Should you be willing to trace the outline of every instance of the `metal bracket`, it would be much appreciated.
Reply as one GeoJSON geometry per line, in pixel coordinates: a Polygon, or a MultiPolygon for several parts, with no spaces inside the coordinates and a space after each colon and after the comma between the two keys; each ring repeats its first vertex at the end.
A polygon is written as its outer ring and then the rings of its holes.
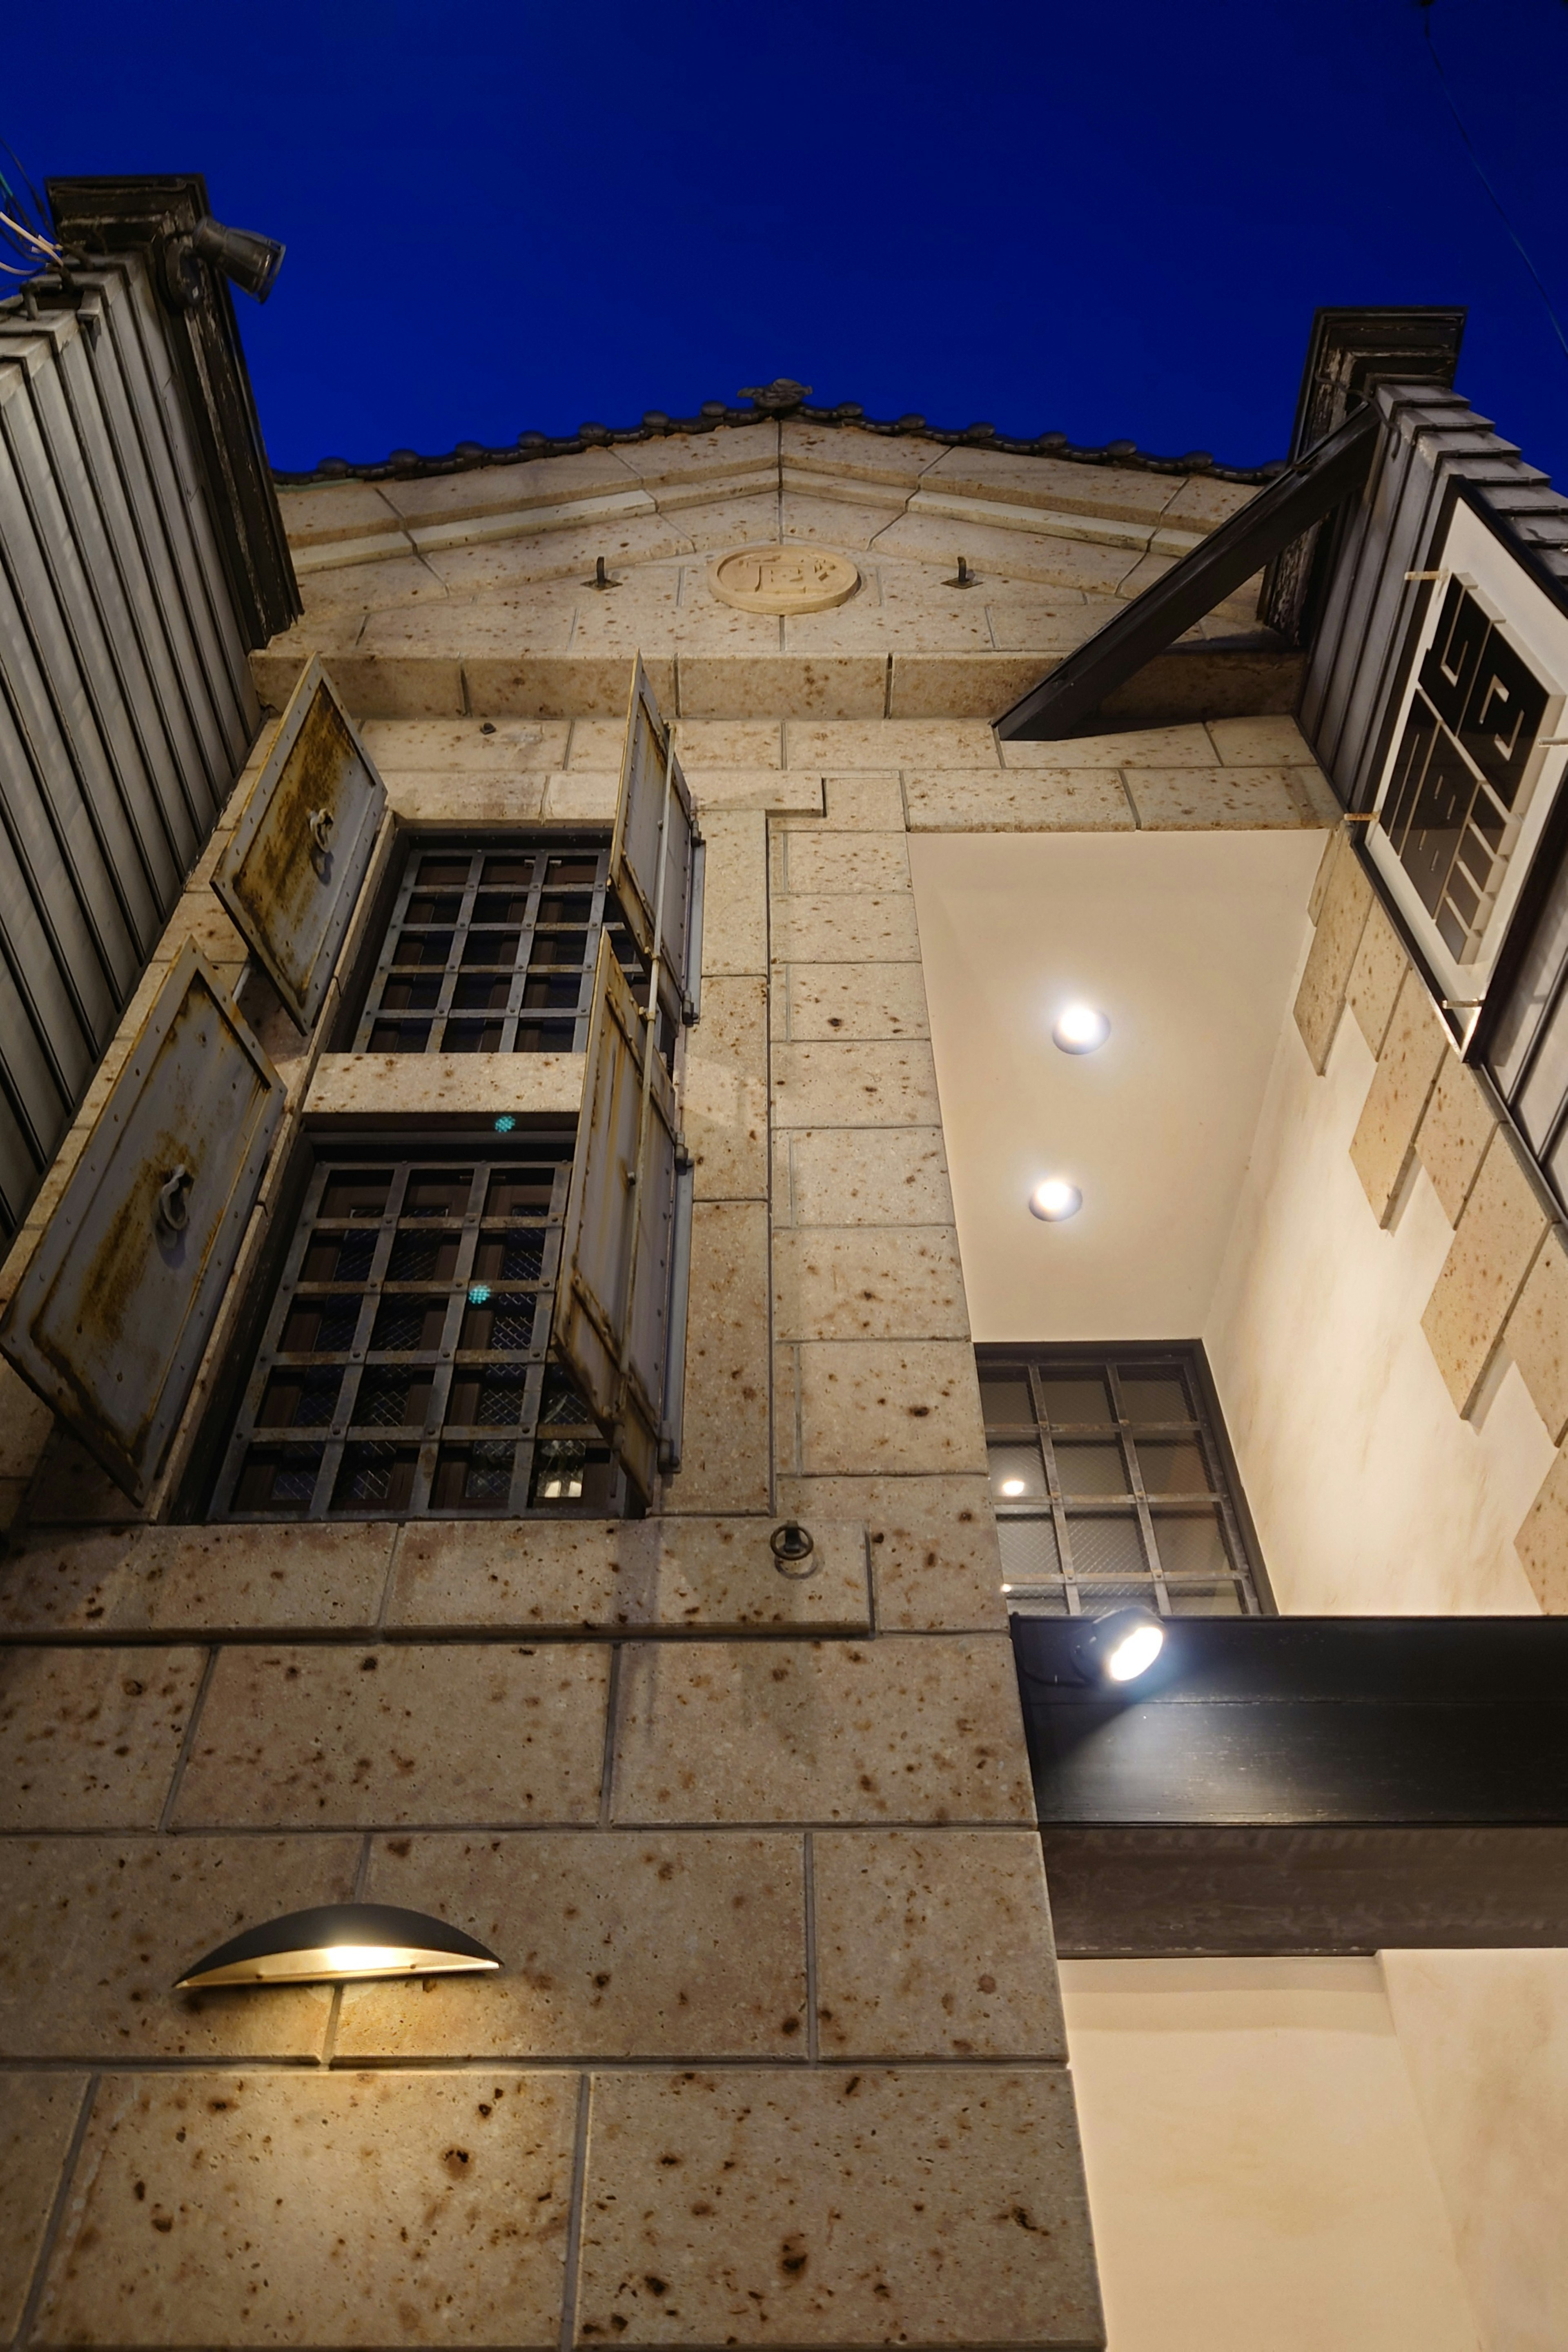
{"type": "Polygon", "coordinates": [[[1072,654],[994,723],[1001,740],[1058,740],[1089,718],[1104,698],[1244,583],[1252,574],[1346,499],[1361,492],[1384,422],[1374,404],[1363,407],[1217,529],[1072,654]]]}

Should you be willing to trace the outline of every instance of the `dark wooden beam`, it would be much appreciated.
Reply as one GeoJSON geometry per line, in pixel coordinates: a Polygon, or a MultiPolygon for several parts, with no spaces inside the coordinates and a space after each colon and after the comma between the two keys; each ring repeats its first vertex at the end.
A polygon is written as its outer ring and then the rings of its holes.
{"type": "Polygon", "coordinates": [[[1074,1652],[1082,1622],[1015,1618],[1012,1623],[1038,1816],[1061,1949],[1081,1955],[1362,1951],[1396,1946],[1556,1946],[1568,1941],[1568,1620],[1468,1618],[1171,1620],[1164,1654],[1146,1677],[1116,1690],[1084,1680],[1074,1652]]]}
{"type": "Polygon", "coordinates": [[[994,723],[1002,740],[1056,740],[1079,728],[1105,699],[1305,531],[1363,487],[1382,422],[1375,407],[1368,404],[1282,474],[1079,648],[994,723]]]}
{"type": "Polygon", "coordinates": [[[1398,1948],[1559,1948],[1568,1944],[1568,1828],[1523,1826],[1079,1828],[1047,1825],[1041,1832],[1057,1948],[1062,1958],[1156,1958],[1367,1953],[1398,1948]]]}

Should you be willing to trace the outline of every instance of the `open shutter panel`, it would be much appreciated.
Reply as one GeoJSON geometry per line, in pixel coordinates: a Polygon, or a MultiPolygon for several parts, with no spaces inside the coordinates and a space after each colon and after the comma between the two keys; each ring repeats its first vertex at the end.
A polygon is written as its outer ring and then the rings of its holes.
{"type": "Polygon", "coordinates": [[[0,1326],[0,1349],[137,1504],[145,1500],[181,1416],[259,1189],[262,1169],[283,1111],[284,1087],[205,960],[187,943],[175,960],[0,1326]]]}
{"type": "Polygon", "coordinates": [[[666,779],[670,740],[639,657],[634,668],[609,877],[639,951],[645,959],[652,955],[657,913],[661,962],[668,975],[667,991],[681,1018],[694,1018],[700,943],[694,938],[694,916],[699,898],[698,869],[701,847],[689,793],[677,758],[670,768],[668,819],[666,823],[666,779]],[[663,908],[659,908],[660,871],[663,876],[663,908]]]}
{"type": "Polygon", "coordinates": [[[682,1456],[685,1383],[695,1180],[695,1164],[689,1151],[680,1148],[676,1158],[674,1218],[671,1242],[668,1321],[666,1347],[663,1406],[660,1434],[660,1466],[668,1474],[680,1469],[682,1456]]]}
{"type": "Polygon", "coordinates": [[[551,1342],[641,1496],[649,1496],[658,1467],[669,1311],[669,1275],[678,1150],[674,1094],[662,1063],[654,1054],[644,1127],[646,1024],[607,939],[601,940],[587,1051],[585,1085],[568,1202],[551,1342]],[[640,1134],[644,1167],[637,1173],[640,1134]]]}
{"type": "Polygon", "coordinates": [[[385,790],[331,681],[313,656],[290,698],[270,754],[214,877],[214,887],[301,1029],[311,1026],[321,1008],[370,860],[385,805],[385,790]]]}

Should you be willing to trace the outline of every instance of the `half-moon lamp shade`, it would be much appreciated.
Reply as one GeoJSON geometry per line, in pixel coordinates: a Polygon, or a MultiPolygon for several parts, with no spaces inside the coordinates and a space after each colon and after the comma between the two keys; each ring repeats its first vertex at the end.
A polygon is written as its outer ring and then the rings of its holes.
{"type": "Polygon", "coordinates": [[[174,1990],[309,1982],[347,1982],[363,1979],[488,1971],[500,1968],[500,1959],[471,1937],[436,1917],[408,1909],[372,1904],[344,1904],[310,1908],[246,1930],[203,1958],[177,1980],[174,1990]]]}

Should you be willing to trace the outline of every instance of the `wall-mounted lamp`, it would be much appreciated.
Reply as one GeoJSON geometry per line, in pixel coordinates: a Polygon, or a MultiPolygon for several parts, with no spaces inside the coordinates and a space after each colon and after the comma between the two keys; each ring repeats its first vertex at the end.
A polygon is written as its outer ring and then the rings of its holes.
{"type": "Polygon", "coordinates": [[[1047,1222],[1062,1222],[1075,1215],[1082,1206],[1082,1195],[1079,1189],[1064,1179],[1053,1178],[1043,1181],[1029,1195],[1029,1209],[1036,1217],[1047,1222]]]}
{"type": "Polygon", "coordinates": [[[309,1982],[343,1983],[365,1979],[489,1971],[501,1967],[499,1958],[471,1937],[433,1916],[400,1907],[362,1903],[320,1906],[288,1915],[247,1930],[206,1956],[177,1980],[174,1990],[309,1982]]]}
{"type": "Polygon", "coordinates": [[[168,297],[179,309],[195,309],[202,299],[205,286],[196,262],[204,260],[259,302],[267,301],[287,250],[282,243],[258,234],[228,227],[207,214],[189,232],[170,238],[163,248],[163,281],[168,297]]]}
{"type": "Polygon", "coordinates": [[[1149,1670],[1162,1653],[1165,1640],[1164,1624],[1154,1612],[1136,1603],[1095,1621],[1075,1646],[1077,1656],[1093,1677],[1117,1685],[1137,1679],[1149,1670]]]}
{"type": "Polygon", "coordinates": [[[1058,1049],[1076,1055],[1092,1053],[1106,1042],[1110,1033],[1110,1021],[1104,1013],[1084,1002],[1073,1002],[1064,1008],[1053,1026],[1052,1037],[1058,1049]]]}

